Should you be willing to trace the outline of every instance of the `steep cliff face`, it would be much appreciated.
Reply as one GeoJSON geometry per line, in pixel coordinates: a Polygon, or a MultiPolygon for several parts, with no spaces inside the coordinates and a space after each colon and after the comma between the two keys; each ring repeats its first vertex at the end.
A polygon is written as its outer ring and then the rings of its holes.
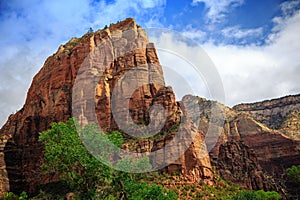
{"type": "Polygon", "coordinates": [[[275,129],[280,129],[281,125],[289,114],[294,111],[300,110],[300,96],[299,94],[297,95],[292,95],[276,99],[268,100],[256,103],[240,104],[233,107],[234,110],[249,114],[250,115],[260,122],[266,125],[270,128],[275,129]]]}
{"type": "Polygon", "coordinates": [[[155,152],[160,149],[165,149],[153,155],[150,160],[154,166],[156,163],[172,161],[170,165],[161,170],[167,172],[181,172],[195,181],[204,180],[210,181],[213,175],[211,171],[211,162],[222,177],[243,186],[253,189],[278,189],[273,178],[279,178],[284,169],[292,165],[300,165],[300,140],[295,140],[299,135],[299,117],[300,95],[285,97],[280,99],[253,104],[241,104],[231,109],[217,102],[207,100],[199,97],[187,96],[180,102],[176,102],[172,88],[165,86],[162,68],[159,62],[154,45],[149,43],[145,30],[137,26],[134,20],[129,18],[117,24],[112,24],[109,28],[85,35],[81,38],[73,38],[66,44],[59,47],[58,51],[47,59],[43,67],[34,78],[27,95],[26,102],[22,109],[15,114],[11,115],[6,123],[0,130],[0,196],[2,191],[34,191],[39,185],[58,180],[57,177],[50,177],[42,175],[39,169],[43,161],[43,144],[38,141],[39,133],[49,128],[51,122],[65,121],[74,115],[82,124],[97,123],[106,131],[120,130],[126,133],[132,133],[134,137],[149,132],[155,132],[158,126],[158,137],[151,139],[144,139],[124,145],[124,149],[140,152],[155,152]],[[172,143],[177,133],[181,133],[177,143],[172,143]],[[180,155],[182,146],[187,149],[184,154],[180,155]],[[267,126],[278,129],[274,131],[267,126]],[[211,150],[208,156],[207,148],[211,150]],[[175,156],[179,157],[173,162],[175,156]],[[151,129],[145,129],[146,125],[151,129]]]}
{"type": "MultiPolygon", "coordinates": [[[[133,19],[129,18],[117,24],[112,24],[109,28],[85,35],[81,38],[73,38],[66,44],[59,47],[58,51],[47,59],[43,67],[34,78],[31,86],[28,92],[26,102],[22,109],[15,114],[10,116],[7,122],[0,130],[0,193],[4,191],[12,191],[16,192],[25,191],[33,192],[39,185],[58,179],[42,175],[39,169],[42,163],[43,153],[43,145],[38,140],[39,133],[49,128],[51,122],[64,121],[75,115],[84,124],[96,121],[103,129],[109,131],[113,130],[126,129],[126,123],[132,121],[131,125],[136,128],[138,123],[145,124],[158,123],[161,118],[166,121],[161,128],[161,132],[168,130],[179,124],[183,116],[182,110],[175,100],[175,96],[171,88],[165,87],[163,73],[153,44],[149,43],[145,30],[137,26],[133,19]],[[149,110],[153,105],[161,105],[165,111],[164,115],[156,116],[158,120],[153,119],[149,110]]],[[[196,135],[197,140],[175,164],[178,168],[166,168],[167,173],[175,170],[185,173],[184,169],[199,175],[198,177],[211,178],[210,163],[208,156],[204,157],[198,152],[204,137],[203,133],[194,128],[193,134],[196,135]]],[[[152,151],[168,143],[168,139],[164,137],[152,143],[152,147],[144,151],[152,151]]],[[[189,130],[194,126],[191,121],[182,126],[182,131],[186,131],[191,134],[189,130]]],[[[140,151],[142,146],[135,150],[140,151]]]]}
{"type": "Polygon", "coordinates": [[[212,162],[218,172],[225,180],[229,180],[238,184],[241,186],[254,190],[261,190],[259,189],[268,190],[279,190],[276,182],[272,178],[267,176],[264,171],[259,164],[257,158],[256,154],[246,145],[241,141],[236,141],[232,140],[224,143],[220,145],[219,149],[219,153],[217,157],[212,162]]]}
{"type": "MultiPolygon", "coordinates": [[[[265,125],[256,120],[248,114],[231,109],[221,104],[198,97],[194,97],[197,101],[201,108],[199,125],[199,129],[206,133],[210,129],[220,132],[217,142],[210,152],[210,157],[212,165],[216,167],[217,171],[224,179],[228,179],[240,185],[255,189],[278,189],[276,185],[274,179],[280,179],[285,169],[291,166],[300,164],[300,141],[287,137],[282,131],[270,129],[265,125]],[[227,113],[223,124],[217,123],[219,118],[212,120],[211,108],[215,104],[227,113]]],[[[293,109],[293,105],[289,104],[289,109],[293,109]]],[[[295,113],[292,121],[295,125],[295,113]]],[[[208,140],[206,145],[210,145],[208,140]]]]}

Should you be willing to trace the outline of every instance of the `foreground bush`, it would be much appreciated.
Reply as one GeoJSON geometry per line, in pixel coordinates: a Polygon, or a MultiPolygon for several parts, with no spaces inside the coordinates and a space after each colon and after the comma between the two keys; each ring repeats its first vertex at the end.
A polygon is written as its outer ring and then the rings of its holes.
{"type": "Polygon", "coordinates": [[[281,199],[280,195],[276,192],[267,192],[260,190],[256,191],[246,191],[238,194],[231,198],[229,199],[232,200],[277,200],[281,199]]]}

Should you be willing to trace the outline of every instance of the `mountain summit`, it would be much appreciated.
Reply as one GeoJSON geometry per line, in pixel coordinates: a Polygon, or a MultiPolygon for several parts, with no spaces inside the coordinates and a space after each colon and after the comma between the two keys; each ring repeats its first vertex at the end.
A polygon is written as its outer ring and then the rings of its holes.
{"type": "MultiPolygon", "coordinates": [[[[107,28],[92,33],[88,33],[80,38],[72,38],[66,45],[61,45],[56,53],[48,58],[42,68],[34,78],[28,92],[25,104],[21,110],[11,115],[0,131],[0,161],[1,167],[0,180],[0,192],[11,191],[17,192],[26,191],[33,192],[39,186],[50,182],[57,181],[57,176],[49,177],[41,174],[39,167],[43,164],[43,144],[38,141],[39,133],[50,128],[50,122],[66,121],[73,116],[77,117],[80,123],[86,124],[95,122],[99,124],[104,131],[110,131],[119,130],[131,121],[131,126],[135,129],[135,133],[146,129],[139,129],[139,124],[152,125],[153,129],[162,121],[166,121],[159,129],[158,134],[162,134],[167,131],[176,130],[181,121],[185,118],[184,125],[179,130],[183,136],[180,141],[162,152],[162,156],[154,155],[151,160],[153,165],[159,165],[163,162],[170,164],[163,171],[170,172],[182,172],[187,174],[192,173],[196,178],[210,180],[212,176],[211,166],[207,152],[199,156],[204,138],[204,133],[198,130],[187,117],[184,117],[184,112],[176,101],[172,88],[165,86],[162,68],[159,62],[154,44],[149,42],[145,30],[138,26],[132,17],[116,24],[112,24],[107,28]],[[149,110],[149,108],[161,105],[165,113],[156,112],[155,119],[149,110]],[[198,142],[185,144],[192,133],[198,142]],[[180,151],[184,145],[187,150],[183,156],[180,151]],[[171,164],[170,161],[175,155],[179,157],[171,164]]],[[[151,152],[167,145],[173,138],[174,134],[154,141],[137,144],[136,152],[151,152]]]]}

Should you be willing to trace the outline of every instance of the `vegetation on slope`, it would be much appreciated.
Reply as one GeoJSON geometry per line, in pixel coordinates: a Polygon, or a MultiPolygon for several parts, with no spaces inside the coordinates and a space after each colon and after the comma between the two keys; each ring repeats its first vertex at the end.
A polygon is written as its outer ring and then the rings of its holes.
{"type": "MultiPolygon", "coordinates": [[[[210,186],[204,183],[197,183],[192,181],[187,177],[177,174],[170,175],[156,172],[141,174],[132,174],[114,170],[98,160],[88,152],[82,143],[79,136],[73,118],[65,123],[53,123],[50,130],[42,132],[39,139],[45,143],[44,162],[42,170],[49,175],[60,174],[61,182],[54,187],[54,191],[41,191],[37,196],[30,199],[64,199],[68,193],[73,195],[73,199],[105,199],[109,200],[118,199],[139,199],[160,200],[183,199],[246,199],[255,196],[260,196],[262,200],[273,199],[279,199],[279,194],[272,192],[273,193],[247,191],[231,183],[226,182],[216,176],[214,181],[214,185],[210,186]],[[64,193],[60,192],[65,188],[64,193]]],[[[105,144],[109,141],[120,147],[123,143],[123,137],[121,133],[115,132],[103,135],[96,131],[95,127],[91,126],[87,126],[83,129],[79,131],[87,137],[93,138],[98,137],[95,141],[102,143],[96,147],[103,148],[99,150],[108,152],[105,144]]],[[[151,165],[148,159],[142,159],[134,162],[131,167],[150,169],[151,165]]],[[[27,194],[23,193],[19,196],[12,193],[8,193],[0,199],[17,199],[21,200],[28,199],[27,194]]],[[[128,167],[127,163],[125,161],[118,163],[121,167],[128,167]]],[[[113,156],[108,154],[105,156],[113,156]]]]}
{"type": "MultiPolygon", "coordinates": [[[[73,119],[72,119],[65,123],[53,123],[50,130],[43,132],[39,139],[45,143],[45,161],[43,168],[46,173],[59,173],[61,178],[76,195],[77,196],[83,199],[158,199],[176,199],[176,195],[172,191],[168,191],[162,187],[154,184],[150,185],[142,182],[138,182],[133,174],[116,171],[104,164],[90,154],[82,143],[80,139],[75,125],[73,119]]],[[[92,126],[87,126],[79,132],[92,142],[95,141],[102,143],[97,145],[99,152],[109,152],[107,148],[110,148],[106,144],[110,141],[119,146],[123,144],[122,134],[118,132],[104,135],[99,132],[92,126]]],[[[137,160],[131,167],[143,168],[147,168],[151,167],[149,160],[137,160]]],[[[122,167],[127,167],[126,162],[118,163],[116,164],[122,167]]],[[[114,155],[106,154],[107,158],[114,155]]]]}

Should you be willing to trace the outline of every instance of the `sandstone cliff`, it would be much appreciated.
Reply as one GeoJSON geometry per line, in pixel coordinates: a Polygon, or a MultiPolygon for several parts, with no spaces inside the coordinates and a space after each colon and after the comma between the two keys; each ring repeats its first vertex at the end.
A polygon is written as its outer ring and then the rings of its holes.
{"type": "MultiPolygon", "coordinates": [[[[291,166],[300,164],[300,141],[287,137],[282,131],[270,129],[265,125],[261,123],[248,114],[231,109],[219,103],[202,98],[196,97],[190,97],[194,98],[201,108],[200,115],[196,115],[200,118],[198,129],[207,134],[210,128],[216,132],[220,132],[217,142],[211,144],[210,158],[212,164],[220,175],[225,179],[230,180],[242,186],[253,189],[276,190],[282,192],[278,184],[282,179],[282,175],[285,169],[291,166]],[[213,105],[218,107],[225,112],[225,119],[223,124],[217,122],[220,117],[213,119],[211,109],[213,105]]],[[[296,113],[292,112],[294,116],[285,124],[297,124],[296,113]]],[[[288,102],[289,109],[294,109],[293,102],[288,102]]],[[[211,139],[206,140],[208,148],[210,147],[211,139]]]]}
{"type": "Polygon", "coordinates": [[[252,149],[251,149],[241,141],[231,140],[220,145],[219,149],[219,153],[217,157],[212,160],[212,162],[220,176],[226,180],[229,180],[236,183],[241,186],[254,190],[261,190],[259,189],[268,190],[280,190],[280,189],[274,179],[266,174],[264,169],[260,165],[255,154],[252,149]]]}
{"type": "Polygon", "coordinates": [[[244,104],[240,104],[233,107],[234,110],[249,114],[250,115],[260,122],[273,129],[281,129],[286,135],[295,139],[300,139],[300,131],[295,120],[290,119],[289,123],[287,118],[296,117],[296,115],[291,113],[293,112],[300,111],[300,94],[287,96],[281,98],[263,101],[261,102],[244,104]]]}
{"type": "Polygon", "coordinates": [[[39,133],[49,128],[51,122],[65,121],[74,115],[82,124],[97,123],[106,131],[120,130],[124,133],[130,133],[134,135],[124,134],[129,141],[132,136],[144,136],[138,134],[158,133],[158,138],[135,140],[123,146],[125,150],[150,153],[158,152],[150,157],[152,164],[158,166],[164,162],[171,164],[161,170],[168,172],[181,172],[195,181],[212,179],[211,163],[223,178],[230,180],[242,186],[252,189],[280,190],[276,182],[286,167],[300,164],[300,145],[299,140],[295,140],[299,134],[299,95],[253,104],[242,104],[231,109],[217,102],[198,97],[188,95],[180,102],[176,102],[172,88],[165,86],[162,68],[159,62],[154,45],[149,43],[145,30],[136,25],[135,21],[129,18],[117,24],[113,24],[108,28],[87,34],[80,38],[74,38],[64,45],[60,46],[57,52],[48,58],[42,68],[34,78],[28,92],[25,104],[22,109],[15,114],[11,115],[5,125],[0,129],[0,193],[4,191],[34,191],[39,185],[58,180],[57,177],[50,177],[42,175],[39,169],[43,161],[43,144],[38,141],[39,133]],[[187,148],[186,152],[181,155],[181,148],[187,148]],[[179,157],[175,161],[171,160],[174,156],[179,157]],[[175,137],[177,142],[172,143],[175,137]],[[210,152],[208,156],[207,148],[210,152]]]}
{"type": "MultiPolygon", "coordinates": [[[[124,133],[133,129],[126,129],[126,123],[135,130],[139,123],[146,125],[160,123],[160,119],[164,118],[165,122],[161,128],[161,133],[179,124],[182,119],[186,119],[184,125],[178,130],[186,134],[182,141],[185,146],[185,138],[192,136],[197,138],[197,142],[187,146],[188,151],[177,160],[173,166],[164,169],[168,172],[175,171],[186,173],[192,173],[199,178],[211,179],[210,162],[205,148],[203,149],[204,133],[196,129],[190,119],[184,114],[183,110],[175,100],[175,96],[171,88],[165,87],[163,73],[153,44],[149,42],[145,30],[138,26],[133,19],[129,18],[117,24],[113,24],[108,28],[93,33],[89,33],[80,38],[73,38],[66,44],[59,47],[58,51],[47,59],[43,67],[34,78],[28,92],[25,104],[22,109],[15,114],[11,115],[0,131],[0,192],[7,191],[19,192],[24,191],[33,192],[39,185],[58,180],[57,177],[49,177],[42,175],[39,168],[43,161],[43,144],[38,141],[39,133],[49,128],[51,122],[65,121],[73,116],[78,117],[79,121],[84,124],[96,121],[106,131],[125,129],[124,133]],[[156,116],[158,120],[152,119],[149,110],[154,104],[162,107],[165,113],[156,116]],[[198,151],[201,147],[203,155],[198,151]]],[[[149,146],[138,143],[139,147],[134,150],[139,151],[143,148],[150,152],[164,146],[173,136],[167,136],[152,142],[149,146]]],[[[163,156],[167,154],[166,159],[172,156],[172,150],[163,152],[163,156]]]]}

